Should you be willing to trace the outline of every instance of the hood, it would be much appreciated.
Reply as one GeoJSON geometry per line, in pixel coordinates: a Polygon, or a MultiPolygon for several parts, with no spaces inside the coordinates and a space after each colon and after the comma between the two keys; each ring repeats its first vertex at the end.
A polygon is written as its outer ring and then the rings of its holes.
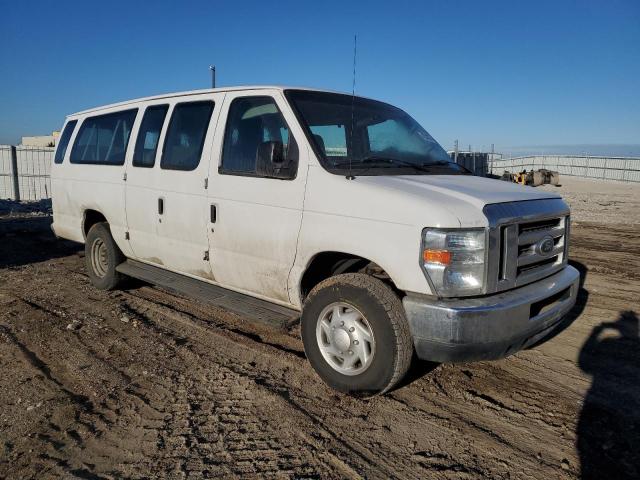
{"type": "Polygon", "coordinates": [[[552,198],[562,198],[558,195],[547,191],[537,190],[533,187],[524,186],[510,182],[482,177],[463,175],[424,175],[420,176],[371,176],[366,178],[384,188],[399,189],[419,195],[422,192],[433,192],[468,203],[482,210],[485,205],[489,204],[516,201],[545,199],[552,198]]]}
{"type": "Polygon", "coordinates": [[[398,176],[359,176],[352,180],[348,180],[341,176],[331,174],[320,168],[310,168],[310,178],[307,184],[308,202],[304,207],[320,212],[409,225],[449,228],[466,227],[482,227],[488,224],[483,212],[484,205],[508,202],[561,198],[558,194],[499,180],[467,175],[420,175],[398,176]]]}

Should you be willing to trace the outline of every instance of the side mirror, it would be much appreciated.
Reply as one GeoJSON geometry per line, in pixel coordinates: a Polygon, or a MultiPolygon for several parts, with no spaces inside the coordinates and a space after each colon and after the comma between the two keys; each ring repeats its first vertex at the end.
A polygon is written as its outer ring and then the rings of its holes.
{"type": "Polygon", "coordinates": [[[268,141],[259,144],[256,154],[256,173],[260,176],[276,178],[289,178],[288,166],[284,154],[284,148],[282,142],[274,141],[268,141]]]}

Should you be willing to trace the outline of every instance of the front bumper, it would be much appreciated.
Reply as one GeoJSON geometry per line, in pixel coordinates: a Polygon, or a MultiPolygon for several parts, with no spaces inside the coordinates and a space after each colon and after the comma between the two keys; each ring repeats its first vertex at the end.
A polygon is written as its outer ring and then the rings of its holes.
{"type": "Polygon", "coordinates": [[[448,300],[410,294],[404,297],[403,302],[412,334],[417,355],[420,359],[441,362],[462,362],[503,358],[536,343],[560,325],[562,319],[575,304],[579,287],[579,272],[571,266],[566,266],[563,270],[540,281],[509,291],[485,297],[448,300]]]}

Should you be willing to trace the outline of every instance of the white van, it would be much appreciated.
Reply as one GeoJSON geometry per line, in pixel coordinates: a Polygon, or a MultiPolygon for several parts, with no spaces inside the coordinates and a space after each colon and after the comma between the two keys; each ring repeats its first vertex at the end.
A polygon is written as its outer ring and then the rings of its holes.
{"type": "Polygon", "coordinates": [[[349,95],[308,89],[273,87],[245,87],[196,91],[143,98],[76,113],[67,118],[52,165],[53,228],[56,236],[85,243],[87,271],[96,288],[114,289],[125,274],[216,303],[255,320],[284,325],[301,316],[302,341],[310,363],[325,382],[339,391],[368,395],[386,392],[404,376],[413,356],[440,363],[502,358],[541,340],[560,325],[562,318],[575,304],[579,280],[578,270],[568,265],[569,209],[559,195],[472,175],[454,163],[438,143],[411,116],[386,103],[349,95]]]}

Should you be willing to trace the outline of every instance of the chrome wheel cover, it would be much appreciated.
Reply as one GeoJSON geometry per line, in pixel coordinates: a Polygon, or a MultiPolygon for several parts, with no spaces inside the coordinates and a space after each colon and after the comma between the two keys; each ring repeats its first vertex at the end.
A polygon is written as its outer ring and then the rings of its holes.
{"type": "Polygon", "coordinates": [[[324,308],[319,316],[316,329],[316,337],[318,346],[323,357],[332,368],[343,375],[353,376],[363,373],[371,364],[375,355],[375,340],[372,328],[363,314],[350,304],[343,302],[335,302],[324,308]]]}
{"type": "Polygon", "coordinates": [[[96,275],[101,278],[105,276],[109,268],[107,247],[101,238],[96,238],[91,246],[90,256],[91,264],[93,270],[96,275]]]}

